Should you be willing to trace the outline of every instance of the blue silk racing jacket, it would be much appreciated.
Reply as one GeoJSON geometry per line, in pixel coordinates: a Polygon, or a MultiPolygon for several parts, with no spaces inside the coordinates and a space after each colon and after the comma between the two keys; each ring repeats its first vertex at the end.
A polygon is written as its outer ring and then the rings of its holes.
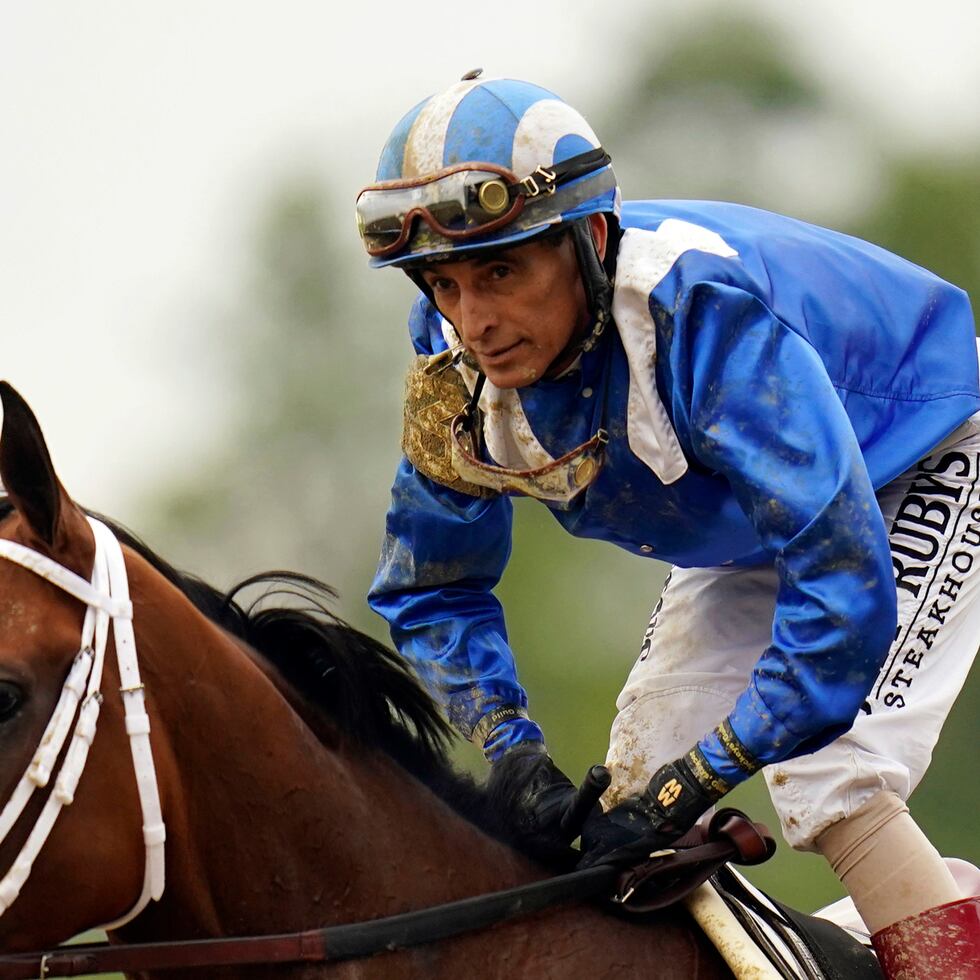
{"type": "MultiPolygon", "coordinates": [[[[566,508],[550,507],[566,530],[685,567],[774,562],[780,579],[772,638],[726,721],[697,744],[716,773],[733,786],[756,768],[817,749],[850,728],[888,650],[896,626],[896,593],[886,531],[874,492],[920,459],[980,406],[973,320],[966,294],[926,271],[863,241],[774,214],[727,203],[657,201],[625,204],[613,302],[614,323],[563,377],[503,393],[488,383],[483,395],[485,456],[500,465],[530,467],[560,456],[604,428],[609,436],[604,466],[595,482],[566,508]],[[741,744],[733,752],[727,726],[741,744]]],[[[490,711],[526,706],[499,603],[492,594],[510,554],[512,508],[509,498],[475,499],[432,482],[403,459],[394,484],[383,553],[368,601],[389,622],[394,643],[443,703],[454,727],[483,744],[490,711]]],[[[422,296],[411,311],[410,332],[417,353],[445,350],[455,333],[422,296]]],[[[543,738],[533,721],[514,717],[494,729],[485,749],[492,759],[520,740],[543,738]]]]}

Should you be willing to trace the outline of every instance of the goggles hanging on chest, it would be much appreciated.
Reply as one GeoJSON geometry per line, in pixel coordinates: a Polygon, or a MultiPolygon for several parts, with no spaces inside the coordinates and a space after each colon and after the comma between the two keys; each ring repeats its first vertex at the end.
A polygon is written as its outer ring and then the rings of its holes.
{"type": "Polygon", "coordinates": [[[477,407],[486,377],[479,373],[471,392],[456,365],[464,357],[460,345],[432,356],[418,355],[411,365],[407,376],[402,447],[408,461],[427,478],[469,496],[488,497],[501,493],[528,496],[542,500],[559,509],[568,509],[576,497],[595,481],[603,465],[608,434],[600,426],[592,438],[556,459],[541,460],[541,465],[524,468],[503,466],[480,459],[484,418],[477,407]]]}
{"type": "Polygon", "coordinates": [[[576,191],[570,184],[579,178],[592,174],[614,186],[615,178],[609,166],[610,157],[600,146],[548,168],[541,166],[523,179],[504,167],[488,163],[467,162],[416,178],[387,181],[366,186],[357,197],[356,212],[359,231],[368,254],[377,259],[391,255],[405,247],[414,234],[422,234],[422,229],[416,230],[420,220],[435,235],[452,242],[461,241],[526,220],[527,226],[548,221],[534,203],[558,194],[572,198],[561,202],[561,211],[600,192],[593,181],[582,181],[585,186],[576,191]]]}
{"type": "Polygon", "coordinates": [[[495,490],[500,493],[527,496],[548,502],[560,509],[567,509],[575,497],[590,486],[595,481],[603,464],[605,446],[608,441],[608,432],[600,428],[592,438],[547,465],[533,469],[515,469],[484,462],[476,457],[474,439],[464,412],[450,421],[450,448],[453,471],[469,483],[495,490]]]}

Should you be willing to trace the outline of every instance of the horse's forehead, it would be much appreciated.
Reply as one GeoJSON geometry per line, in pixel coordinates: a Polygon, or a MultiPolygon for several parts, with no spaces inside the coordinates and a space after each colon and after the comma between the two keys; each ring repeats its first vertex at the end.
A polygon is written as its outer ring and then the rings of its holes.
{"type": "Polygon", "coordinates": [[[18,594],[12,589],[5,587],[5,583],[0,580],[0,637],[7,636],[18,631],[30,634],[37,633],[44,616],[44,611],[39,603],[32,602],[28,596],[18,594]]]}
{"type": "Polygon", "coordinates": [[[0,641],[2,641],[5,631],[20,628],[34,630],[45,625],[52,629],[73,622],[82,615],[80,604],[53,586],[27,570],[14,566],[0,558],[0,641]]]}
{"type": "MultiPolygon", "coordinates": [[[[77,641],[84,611],[80,604],[34,573],[0,556],[0,665],[11,656],[20,658],[32,653],[59,652],[77,641]]],[[[8,534],[0,534],[2,538],[10,539],[8,534]]]]}

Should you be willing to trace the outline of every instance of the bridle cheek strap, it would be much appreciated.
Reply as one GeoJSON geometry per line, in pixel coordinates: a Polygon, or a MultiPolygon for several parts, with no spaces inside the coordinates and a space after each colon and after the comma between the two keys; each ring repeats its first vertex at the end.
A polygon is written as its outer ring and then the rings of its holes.
{"type": "Polygon", "coordinates": [[[80,649],[68,674],[59,699],[35,755],[0,815],[0,842],[6,839],[35,790],[47,786],[74,719],[73,735],[53,789],[24,846],[0,884],[0,916],[18,896],[62,809],[72,803],[95,736],[102,699],[101,684],[110,621],[113,631],[125,717],[141,809],[146,854],[143,889],[134,906],[123,917],[100,927],[109,930],[118,928],[135,918],[151,900],[160,900],[165,886],[165,829],[149,738],[150,728],[138,666],[127,575],[121,547],[110,529],[94,518],[87,518],[95,537],[96,549],[91,583],[44,555],[17,543],[0,539],[0,556],[25,567],[86,604],[80,649]]]}
{"type": "Polygon", "coordinates": [[[165,888],[165,846],[166,834],[155,767],[150,742],[150,720],[145,708],[144,688],[140,674],[132,618],[132,605],[129,594],[128,578],[121,548],[112,531],[100,522],[88,517],[98,543],[101,538],[108,561],[110,598],[118,601],[130,614],[113,617],[113,634],[125,714],[125,728],[128,736],[142,814],[142,826],[145,848],[145,865],[143,890],[135,905],[122,917],[101,927],[107,931],[118,928],[135,918],[151,900],[159,901],[165,888]]]}

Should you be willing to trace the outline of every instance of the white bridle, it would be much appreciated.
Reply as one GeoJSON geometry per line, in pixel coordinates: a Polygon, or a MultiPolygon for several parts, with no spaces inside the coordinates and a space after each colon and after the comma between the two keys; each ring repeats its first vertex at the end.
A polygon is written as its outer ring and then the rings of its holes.
{"type": "Polygon", "coordinates": [[[88,516],[96,547],[91,583],[38,552],[11,541],[0,540],[0,556],[25,567],[87,604],[79,651],[68,674],[58,702],[32,760],[0,815],[0,844],[10,833],[35,790],[48,784],[77,712],[71,741],[51,792],[24,846],[0,884],[0,916],[6,911],[19,895],[61,811],[72,803],[95,733],[103,696],[100,690],[110,622],[112,626],[128,733],[142,814],[145,855],[144,887],[135,905],[124,916],[99,928],[115,929],[134,919],[151,900],[160,900],[165,885],[165,830],[149,736],[150,727],[139,673],[127,574],[121,547],[110,528],[88,516]]]}

